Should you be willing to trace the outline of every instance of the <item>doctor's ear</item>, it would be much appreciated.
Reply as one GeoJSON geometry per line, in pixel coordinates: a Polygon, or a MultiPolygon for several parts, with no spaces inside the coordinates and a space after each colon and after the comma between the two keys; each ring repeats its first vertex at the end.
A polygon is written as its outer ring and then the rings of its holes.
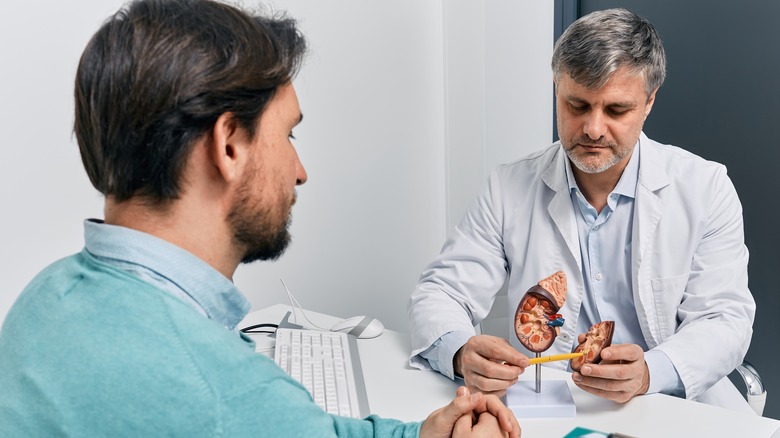
{"type": "Polygon", "coordinates": [[[648,98],[646,103],[645,114],[645,118],[649,115],[652,109],[655,99],[658,88],[655,88],[648,96],[648,98]]]}

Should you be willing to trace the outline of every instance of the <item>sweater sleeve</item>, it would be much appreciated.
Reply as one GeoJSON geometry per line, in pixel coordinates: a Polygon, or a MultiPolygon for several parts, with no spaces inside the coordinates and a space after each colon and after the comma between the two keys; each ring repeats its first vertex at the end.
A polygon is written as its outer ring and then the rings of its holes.
{"type": "Polygon", "coordinates": [[[336,416],[328,414],[315,404],[306,390],[296,382],[285,376],[270,379],[260,385],[245,388],[239,393],[224,399],[220,405],[222,424],[220,436],[230,437],[247,436],[300,437],[387,437],[410,438],[419,436],[420,423],[405,423],[397,420],[381,418],[373,415],[363,419],[336,416]]]}
{"type": "Polygon", "coordinates": [[[334,424],[336,431],[336,435],[340,437],[375,437],[414,438],[418,437],[421,425],[419,422],[409,423],[404,423],[398,420],[382,418],[372,415],[362,420],[350,418],[334,416],[334,424]]]}

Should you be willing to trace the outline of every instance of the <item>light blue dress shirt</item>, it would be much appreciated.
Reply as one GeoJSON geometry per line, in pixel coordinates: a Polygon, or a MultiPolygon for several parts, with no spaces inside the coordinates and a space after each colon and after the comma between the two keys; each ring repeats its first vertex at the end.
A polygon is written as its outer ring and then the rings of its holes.
{"type": "Polygon", "coordinates": [[[592,325],[605,320],[612,320],[616,322],[613,337],[613,343],[635,343],[647,351],[647,346],[643,338],[635,308],[631,285],[631,251],[634,202],[638,173],[638,150],[631,157],[619,181],[607,199],[607,204],[599,214],[594,207],[589,204],[584,195],[579,189],[571,168],[571,161],[567,158],[566,174],[577,224],[585,292],[577,324],[577,333],[586,333],[592,325]]]}
{"type": "Polygon", "coordinates": [[[249,311],[251,305],[231,281],[208,264],[184,249],[151,235],[125,227],[106,224],[98,220],[85,220],[85,246],[87,251],[100,260],[139,278],[173,295],[192,307],[201,314],[218,322],[229,330],[235,331],[237,325],[249,311]]]}
{"type": "MultiPolygon", "coordinates": [[[[682,382],[670,359],[662,351],[649,351],[640,327],[632,291],[631,256],[634,203],[639,171],[639,142],[637,142],[631,157],[617,184],[607,199],[607,204],[600,213],[590,205],[576,183],[571,167],[571,161],[567,158],[566,173],[577,223],[585,291],[577,324],[577,333],[586,333],[592,325],[605,320],[616,321],[612,344],[637,344],[644,350],[650,376],[649,393],[661,392],[674,395],[684,395],[682,382]]],[[[575,338],[573,347],[578,344],[575,338]]]]}

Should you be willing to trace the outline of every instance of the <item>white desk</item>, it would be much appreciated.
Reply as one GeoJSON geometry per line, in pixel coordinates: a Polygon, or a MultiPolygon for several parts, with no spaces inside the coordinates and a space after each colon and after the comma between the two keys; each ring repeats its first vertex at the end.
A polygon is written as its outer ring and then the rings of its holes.
{"type": "MultiPolygon", "coordinates": [[[[622,405],[593,396],[581,390],[572,383],[568,373],[544,367],[543,379],[568,381],[577,409],[577,416],[572,418],[540,419],[520,419],[524,437],[561,437],[578,426],[606,432],[617,432],[636,437],[721,437],[742,436],[754,438],[767,437],[780,437],[780,421],[737,412],[669,396],[658,394],[638,397],[622,405]]],[[[379,416],[407,421],[419,421],[425,419],[431,412],[449,403],[459,385],[436,372],[413,369],[408,364],[410,341],[408,334],[387,330],[379,338],[358,340],[358,344],[371,411],[379,416]]],[[[260,323],[278,323],[290,308],[286,305],[276,305],[250,314],[240,323],[239,327],[260,323]]],[[[340,319],[306,310],[306,315],[314,323],[328,328],[340,319]]],[[[520,379],[532,380],[534,374],[530,368],[520,379]]],[[[254,335],[260,350],[263,346],[262,336],[254,335]]]]}

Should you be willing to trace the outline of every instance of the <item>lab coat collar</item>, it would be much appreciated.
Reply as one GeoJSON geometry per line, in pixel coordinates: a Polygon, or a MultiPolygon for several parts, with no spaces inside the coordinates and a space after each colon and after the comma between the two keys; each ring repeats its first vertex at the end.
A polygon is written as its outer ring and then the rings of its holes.
{"type": "Polygon", "coordinates": [[[552,156],[541,177],[545,184],[556,193],[553,197],[547,207],[548,214],[564,240],[571,255],[576,262],[577,267],[581,267],[581,257],[577,227],[568,187],[565,167],[567,163],[565,153],[561,144],[557,141],[548,151],[552,156]]]}
{"type": "MultiPolygon", "coordinates": [[[[651,192],[655,192],[669,185],[670,180],[665,168],[664,162],[659,157],[656,149],[649,147],[640,147],[640,163],[638,184],[642,186],[651,192]]],[[[648,145],[653,142],[642,132],[639,139],[640,145],[648,145]]]]}
{"type": "Polygon", "coordinates": [[[554,152],[548,166],[542,174],[542,179],[548,187],[555,192],[559,192],[564,189],[568,189],[568,184],[566,174],[566,160],[565,153],[559,140],[553,146],[554,152]]]}
{"type": "MultiPolygon", "coordinates": [[[[659,157],[656,150],[650,147],[639,147],[639,153],[640,159],[638,183],[652,193],[669,185],[670,180],[666,172],[664,163],[659,157]]],[[[566,175],[566,167],[567,163],[565,153],[562,146],[558,140],[553,146],[554,151],[551,159],[542,175],[542,179],[549,188],[556,192],[568,188],[568,181],[566,175]]],[[[639,139],[640,145],[648,145],[654,142],[641,131],[639,139]]]]}

